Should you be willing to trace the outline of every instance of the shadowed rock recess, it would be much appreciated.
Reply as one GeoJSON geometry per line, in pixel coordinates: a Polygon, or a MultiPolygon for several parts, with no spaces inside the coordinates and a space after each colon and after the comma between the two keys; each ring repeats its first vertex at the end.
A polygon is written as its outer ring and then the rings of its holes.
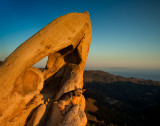
{"type": "Polygon", "coordinates": [[[65,106],[65,110],[60,110],[58,104],[54,102],[59,99],[62,95],[75,89],[75,87],[83,89],[83,72],[90,46],[91,38],[92,35],[90,18],[88,12],[83,13],[70,13],[60,17],[54,20],[49,24],[22,44],[13,52],[8,56],[0,67],[0,125],[3,126],[67,126],[85,126],[87,122],[86,116],[84,112],[85,106],[85,99],[83,95],[74,99],[76,103],[75,105],[71,103],[65,106]],[[41,70],[32,66],[38,62],[48,55],[48,59],[45,70],[41,70]]]}

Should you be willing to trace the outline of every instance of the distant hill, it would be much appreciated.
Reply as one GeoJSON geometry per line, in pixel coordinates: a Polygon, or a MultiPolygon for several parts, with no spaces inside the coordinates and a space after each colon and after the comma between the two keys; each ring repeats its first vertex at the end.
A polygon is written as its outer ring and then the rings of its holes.
{"type": "Polygon", "coordinates": [[[159,119],[158,119],[160,111],[160,82],[158,81],[147,80],[135,78],[127,78],[113,75],[106,72],[100,71],[95,71],[89,70],[91,71],[85,71],[84,74],[84,88],[88,89],[87,90],[84,94],[86,99],[86,111],[88,119],[88,126],[90,125],[119,126],[145,126],[160,125],[159,119]]]}
{"type": "Polygon", "coordinates": [[[126,82],[137,84],[152,85],[160,85],[160,82],[158,81],[147,80],[136,78],[127,78],[120,76],[116,76],[106,72],[98,70],[87,70],[89,71],[84,71],[84,81],[87,82],[98,82],[110,84],[117,83],[126,83],[126,82]]]}

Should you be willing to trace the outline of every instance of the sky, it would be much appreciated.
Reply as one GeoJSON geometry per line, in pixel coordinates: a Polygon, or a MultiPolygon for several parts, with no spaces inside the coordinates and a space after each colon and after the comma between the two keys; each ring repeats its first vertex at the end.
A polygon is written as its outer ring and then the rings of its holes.
{"type": "Polygon", "coordinates": [[[91,20],[92,32],[92,38],[90,50],[87,62],[86,67],[91,68],[120,68],[153,69],[160,69],[160,0],[0,0],[0,60],[4,60],[11,53],[22,43],[41,29],[53,20],[58,17],[66,14],[72,12],[81,12],[88,11],[90,15],[91,20]]]}

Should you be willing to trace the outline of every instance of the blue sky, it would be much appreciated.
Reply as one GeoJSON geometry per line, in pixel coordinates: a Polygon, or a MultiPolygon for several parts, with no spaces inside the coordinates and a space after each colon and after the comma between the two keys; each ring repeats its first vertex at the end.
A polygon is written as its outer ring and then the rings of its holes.
{"type": "Polygon", "coordinates": [[[22,43],[45,26],[49,23],[54,19],[65,14],[72,12],[80,12],[89,11],[91,19],[92,29],[92,41],[87,63],[86,67],[98,68],[117,67],[127,68],[150,69],[160,69],[160,4],[159,0],[78,0],[80,1],[74,0],[35,0],[0,0],[0,60],[3,60],[22,43]]]}

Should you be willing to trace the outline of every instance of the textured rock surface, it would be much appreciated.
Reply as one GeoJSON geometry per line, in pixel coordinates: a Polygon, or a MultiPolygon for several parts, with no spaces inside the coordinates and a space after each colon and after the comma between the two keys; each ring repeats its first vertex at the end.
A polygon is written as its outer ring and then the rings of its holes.
{"type": "Polygon", "coordinates": [[[76,86],[83,89],[83,74],[84,68],[89,50],[91,39],[91,27],[90,18],[88,12],[82,13],[70,13],[66,15],[60,17],[54,20],[49,24],[29,39],[22,44],[9,56],[7,58],[0,67],[0,110],[0,123],[2,126],[33,125],[38,125],[42,126],[46,125],[50,125],[54,126],[59,125],[78,125],[82,126],[86,125],[87,120],[84,111],[85,105],[85,101],[84,96],[77,98],[77,105],[73,106],[72,104],[68,105],[63,111],[60,111],[58,107],[53,102],[58,99],[61,95],[74,89],[75,85],[76,86]],[[46,56],[48,56],[48,61],[45,70],[42,71],[32,66],[46,56]]]}
{"type": "Polygon", "coordinates": [[[82,126],[86,125],[87,121],[86,115],[85,114],[83,110],[82,111],[79,105],[76,105],[72,107],[71,110],[67,113],[62,122],[60,125],[63,126],[82,126]]]}
{"type": "Polygon", "coordinates": [[[46,105],[43,104],[39,106],[38,107],[33,113],[27,124],[27,126],[35,126],[39,125],[39,123],[42,117],[43,116],[46,109],[46,105]]]}

